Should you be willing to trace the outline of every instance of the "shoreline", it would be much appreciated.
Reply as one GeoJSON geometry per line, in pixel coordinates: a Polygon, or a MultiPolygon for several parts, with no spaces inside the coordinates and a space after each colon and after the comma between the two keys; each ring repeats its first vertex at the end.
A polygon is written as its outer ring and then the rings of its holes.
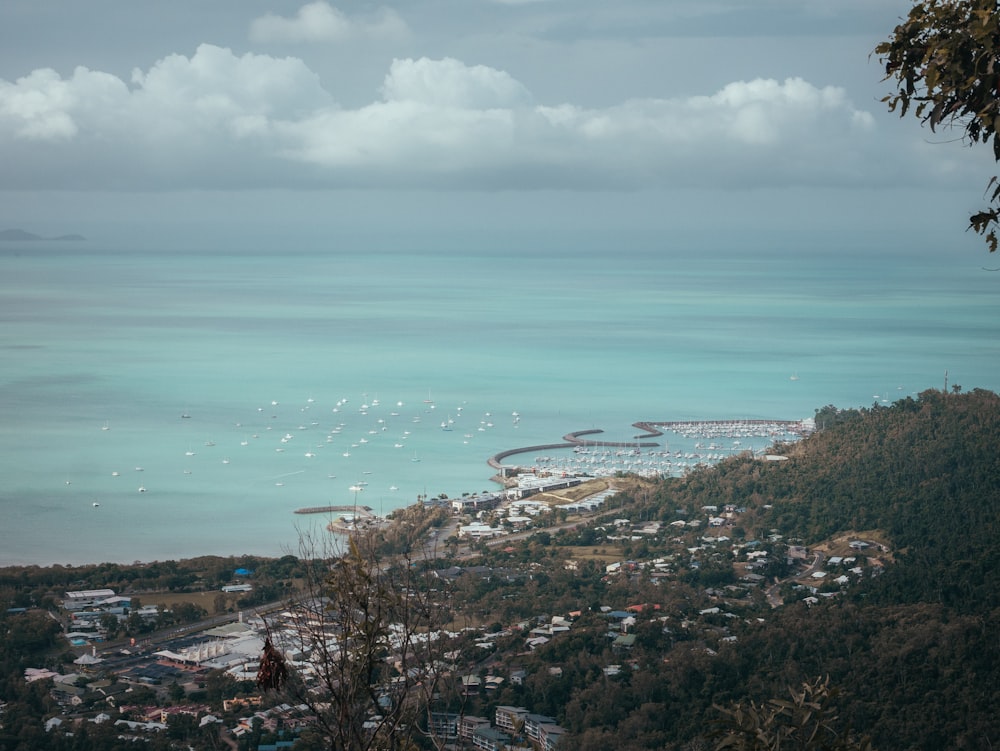
{"type": "MultiPolygon", "coordinates": [[[[551,473],[569,470],[541,465],[503,465],[503,459],[542,450],[578,450],[585,454],[591,448],[620,449],[625,453],[638,454],[640,449],[656,449],[660,443],[643,439],[658,438],[664,434],[664,429],[681,434],[688,440],[740,435],[779,440],[791,437],[800,438],[812,432],[811,420],[783,420],[741,419],[729,420],[636,421],[631,426],[642,432],[629,441],[607,441],[591,438],[604,433],[603,428],[573,431],[564,435],[561,442],[530,445],[503,450],[487,458],[485,462],[497,472],[488,479],[502,487],[519,471],[527,473],[551,473]]],[[[155,563],[170,560],[187,560],[209,556],[229,557],[249,554],[244,552],[225,554],[205,552],[188,555],[155,558],[145,561],[130,559],[94,561],[72,564],[53,561],[44,563],[16,562],[0,564],[0,568],[41,568],[65,565],[81,568],[109,563],[124,565],[135,563],[155,563]]],[[[357,513],[367,525],[378,519],[380,524],[387,521],[376,516],[370,507],[350,504],[332,504],[297,508],[291,513],[301,516],[341,513],[357,513]]],[[[644,475],[621,462],[621,466],[594,468],[580,468],[573,473],[586,477],[598,477],[620,472],[644,475]]],[[[332,520],[322,526],[331,532],[340,535],[347,535],[360,528],[353,518],[346,521],[332,520]]],[[[676,463],[671,471],[684,470],[684,463],[676,463]]],[[[670,471],[658,470],[659,476],[671,476],[670,471]]],[[[258,556],[262,558],[280,558],[279,554],[258,556]]],[[[417,501],[399,507],[404,509],[414,505],[417,501]]]]}

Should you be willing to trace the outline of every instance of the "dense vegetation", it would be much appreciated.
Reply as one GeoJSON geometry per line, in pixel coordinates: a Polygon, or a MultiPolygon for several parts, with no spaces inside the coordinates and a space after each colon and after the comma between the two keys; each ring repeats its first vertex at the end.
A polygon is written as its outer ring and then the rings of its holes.
{"type": "MultiPolygon", "coordinates": [[[[714,747],[713,730],[732,706],[753,707],[821,678],[829,679],[832,721],[842,736],[869,736],[875,749],[991,749],[1000,738],[1000,720],[993,709],[1000,701],[1000,590],[994,580],[1000,561],[1000,396],[979,390],[964,394],[929,391],[889,406],[843,411],[828,406],[816,413],[820,430],[804,441],[777,447],[787,461],[768,462],[746,455],[679,479],[631,485],[610,514],[581,529],[541,534],[511,545],[483,548],[478,561],[491,575],[463,574],[448,585],[456,622],[483,624],[497,635],[488,651],[470,639],[462,651],[466,665],[502,672],[523,668],[523,685],[508,680],[498,692],[446,708],[490,717],[497,704],[521,706],[556,719],[567,731],[568,749],[705,749],[714,747]],[[760,590],[737,585],[732,556],[707,550],[688,554],[693,536],[611,540],[607,532],[614,518],[667,523],[692,517],[705,505],[745,508],[728,534],[741,541],[757,541],[779,554],[787,542],[812,546],[853,531],[887,543],[883,569],[870,566],[862,580],[836,595],[806,604],[800,594],[772,611],[760,590]],[[529,653],[516,623],[580,610],[572,629],[529,653]],[[627,568],[608,576],[599,554],[616,546],[615,552],[640,561],[662,556],[674,562],[674,576],[659,581],[627,568]],[[636,614],[635,643],[621,649],[600,607],[638,604],[647,606],[636,614]],[[581,545],[593,545],[594,556],[579,558],[581,545]]],[[[290,556],[280,560],[206,559],[196,575],[184,564],[83,569],[23,569],[0,572],[0,590],[7,605],[48,605],[58,588],[80,580],[90,586],[138,587],[156,580],[182,589],[202,578],[217,586],[238,566],[252,566],[279,591],[297,574],[297,560],[290,556]]],[[[40,688],[25,684],[18,673],[28,664],[58,664],[61,653],[48,615],[32,611],[0,616],[4,711],[0,749],[55,747],[56,738],[28,719],[52,713],[51,700],[40,688]],[[34,739],[27,747],[15,738],[23,731],[34,739]]],[[[83,748],[78,741],[59,740],[60,747],[83,748]]],[[[783,574],[777,557],[768,578],[783,574]]]]}
{"type": "MultiPolygon", "coordinates": [[[[573,735],[569,742],[578,749],[702,748],[714,715],[712,706],[788,695],[788,689],[825,675],[839,691],[837,702],[843,723],[868,736],[878,749],[991,748],[1000,737],[1000,721],[991,709],[1000,699],[1000,588],[996,583],[1000,523],[1000,397],[986,390],[959,395],[930,391],[892,405],[846,412],[827,407],[816,415],[824,428],[803,442],[780,447],[788,461],[764,463],[746,456],[659,486],[651,493],[637,494],[625,512],[633,518],[672,520],[706,504],[746,506],[737,532],[748,540],[765,538],[771,530],[810,545],[850,530],[879,532],[892,548],[896,562],[843,595],[811,606],[798,602],[765,612],[752,597],[706,598],[705,568],[658,588],[641,579],[604,579],[586,565],[574,576],[557,565],[544,566],[549,575],[511,586],[466,583],[462,598],[484,614],[525,615],[607,602],[656,604],[662,609],[639,617],[636,643],[627,654],[614,651],[601,618],[587,612],[571,632],[523,658],[529,677],[522,688],[509,687],[495,700],[556,717],[573,735]],[[739,617],[717,624],[736,641],[714,639],[710,629],[685,629],[683,622],[714,602],[739,617]],[[601,666],[623,662],[622,673],[608,678],[601,666]],[[552,677],[544,666],[556,664],[562,671],[552,677]]],[[[529,554],[536,562],[559,556],[560,534],[550,547],[529,554]]],[[[652,556],[662,552],[643,540],[641,553],[652,556]]],[[[726,583],[727,568],[721,565],[719,585],[726,583]]]]}

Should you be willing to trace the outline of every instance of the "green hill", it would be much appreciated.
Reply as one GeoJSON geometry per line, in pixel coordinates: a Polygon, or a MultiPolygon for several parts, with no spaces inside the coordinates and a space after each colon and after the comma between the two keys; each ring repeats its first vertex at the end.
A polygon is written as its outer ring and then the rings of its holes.
{"type": "Polygon", "coordinates": [[[634,651],[643,668],[609,693],[607,686],[582,689],[568,704],[570,717],[583,705],[605,720],[589,724],[586,713],[573,729],[581,749],[607,748],[697,748],[717,705],[788,696],[788,689],[818,676],[828,676],[840,693],[837,702],[843,724],[871,738],[876,749],[991,748],[1000,737],[1000,720],[994,710],[1000,700],[1000,535],[1000,396],[980,389],[964,395],[929,391],[887,407],[842,411],[827,407],[817,413],[818,432],[803,441],[777,448],[788,460],[771,462],[745,457],[723,463],[717,469],[662,483],[656,502],[665,521],[678,509],[730,503],[748,508],[742,523],[749,539],[777,532],[808,547],[852,530],[877,530],[894,554],[881,575],[870,577],[845,593],[807,605],[800,600],[771,612],[725,624],[734,642],[708,657],[701,643],[676,639],[665,656],[634,651]],[[615,703],[614,713],[595,711],[615,703]]]}

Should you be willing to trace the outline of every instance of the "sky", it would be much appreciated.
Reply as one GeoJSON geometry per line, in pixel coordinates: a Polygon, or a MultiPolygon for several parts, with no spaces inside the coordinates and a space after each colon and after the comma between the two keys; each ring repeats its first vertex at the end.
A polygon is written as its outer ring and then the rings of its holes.
{"type": "Polygon", "coordinates": [[[0,228],[101,234],[117,227],[178,227],[204,230],[237,224],[275,239],[288,231],[417,232],[586,229],[672,231],[831,231],[845,227],[889,234],[947,228],[963,249],[982,247],[964,231],[969,213],[980,208],[993,165],[988,150],[966,147],[955,133],[931,133],[912,118],[901,120],[879,101],[890,89],[872,52],[910,8],[904,0],[399,0],[394,2],[205,0],[138,3],[127,0],[4,0],[0,13],[0,228]]]}

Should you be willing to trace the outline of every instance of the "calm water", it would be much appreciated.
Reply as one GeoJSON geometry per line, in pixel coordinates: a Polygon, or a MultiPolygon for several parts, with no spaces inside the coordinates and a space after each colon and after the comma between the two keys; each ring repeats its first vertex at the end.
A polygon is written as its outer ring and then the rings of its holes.
{"type": "Polygon", "coordinates": [[[492,490],[486,458],[505,448],[557,441],[568,431],[602,428],[608,440],[629,440],[636,419],[809,418],[820,405],[865,406],[943,385],[945,371],[964,388],[1000,388],[999,275],[983,271],[982,253],[951,254],[928,247],[901,253],[884,252],[874,241],[855,238],[809,240],[717,246],[636,236],[589,240],[585,246],[520,238],[482,252],[459,244],[397,243],[395,248],[199,250],[46,243],[0,245],[0,404],[0,564],[150,560],[216,554],[297,552],[298,532],[323,520],[291,513],[299,507],[360,502],[385,513],[421,496],[492,490]]]}

